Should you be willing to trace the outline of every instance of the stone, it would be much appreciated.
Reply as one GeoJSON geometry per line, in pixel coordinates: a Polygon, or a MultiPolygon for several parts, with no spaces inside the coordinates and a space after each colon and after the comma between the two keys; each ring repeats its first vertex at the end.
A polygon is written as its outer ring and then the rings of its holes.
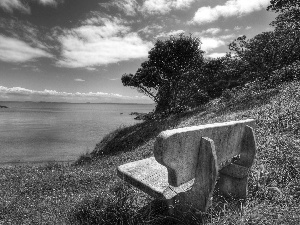
{"type": "Polygon", "coordinates": [[[198,156],[198,163],[196,168],[195,179],[194,185],[192,186],[191,190],[185,192],[184,197],[184,204],[189,203],[189,207],[205,212],[210,205],[213,193],[217,178],[218,172],[217,158],[216,153],[215,146],[213,140],[209,139],[210,138],[202,137],[200,144],[200,150],[198,156]]]}
{"type": "Polygon", "coordinates": [[[255,120],[247,120],[210,124],[164,131],[158,136],[154,145],[154,157],[124,164],[118,167],[117,173],[119,177],[148,194],[156,198],[165,199],[171,208],[174,208],[178,203],[205,212],[211,203],[211,199],[214,189],[217,188],[221,194],[228,196],[234,196],[240,199],[246,197],[247,193],[247,183],[249,170],[253,163],[256,151],[256,146],[253,128],[255,125],[255,120]]]}
{"type": "Polygon", "coordinates": [[[156,161],[154,157],[151,157],[146,159],[140,160],[122,165],[117,168],[117,175],[123,180],[138,188],[153,197],[163,199],[164,197],[163,192],[168,188],[169,184],[167,178],[168,177],[167,172],[167,168],[156,161]]]}
{"type": "MultiPolygon", "coordinates": [[[[168,171],[168,180],[169,184],[176,187],[181,185],[195,178],[196,167],[198,162],[198,157],[200,146],[200,141],[203,136],[213,140],[216,150],[217,162],[219,169],[226,166],[226,162],[230,161],[234,156],[239,155],[242,151],[242,138],[244,133],[244,129],[247,125],[253,127],[255,126],[255,121],[251,119],[247,120],[226,122],[182,128],[164,131],[157,138],[154,147],[154,155],[156,160],[163,165],[167,167],[168,171]]],[[[249,154],[245,152],[241,154],[249,154]]]]}

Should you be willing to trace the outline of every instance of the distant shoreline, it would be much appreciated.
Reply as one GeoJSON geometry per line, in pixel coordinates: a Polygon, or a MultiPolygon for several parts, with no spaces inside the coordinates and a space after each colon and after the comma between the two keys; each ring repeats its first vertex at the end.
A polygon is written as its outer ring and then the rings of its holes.
{"type": "Polygon", "coordinates": [[[55,102],[39,101],[0,101],[0,102],[5,103],[15,103],[13,102],[18,103],[47,103],[64,104],[112,104],[129,105],[153,105],[156,103],[121,103],[105,102],[96,103],[88,102],[81,103],[65,102],[55,102]]]}
{"type": "Polygon", "coordinates": [[[53,164],[68,165],[73,163],[77,160],[66,160],[60,161],[52,160],[48,160],[42,161],[44,160],[41,160],[37,161],[26,161],[28,162],[22,161],[4,162],[0,162],[0,168],[14,167],[17,166],[27,166],[25,165],[32,166],[41,166],[49,164],[53,164]]]}

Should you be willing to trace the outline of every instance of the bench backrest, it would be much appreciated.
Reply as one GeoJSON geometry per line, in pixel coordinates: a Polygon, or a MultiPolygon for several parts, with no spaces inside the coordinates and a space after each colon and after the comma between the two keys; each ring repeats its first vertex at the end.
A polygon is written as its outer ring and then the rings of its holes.
{"type": "Polygon", "coordinates": [[[213,140],[217,158],[217,163],[220,169],[225,162],[240,154],[243,150],[242,141],[246,132],[245,127],[255,127],[255,120],[249,119],[248,120],[236,121],[232,121],[223,123],[219,123],[196,126],[169,130],[160,133],[156,140],[154,147],[154,155],[157,161],[167,167],[169,175],[169,184],[173,186],[178,186],[189,181],[195,177],[195,171],[197,166],[199,151],[201,151],[200,146],[200,141],[202,137],[207,137],[213,140]]]}

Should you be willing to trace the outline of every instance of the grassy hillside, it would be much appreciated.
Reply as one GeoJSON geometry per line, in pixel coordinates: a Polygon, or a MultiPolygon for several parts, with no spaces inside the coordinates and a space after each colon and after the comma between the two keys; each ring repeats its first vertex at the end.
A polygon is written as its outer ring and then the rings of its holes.
{"type": "Polygon", "coordinates": [[[0,169],[0,224],[95,224],[198,224],[202,222],[206,224],[300,224],[300,86],[300,82],[292,82],[273,89],[267,89],[262,85],[252,83],[241,89],[224,92],[222,97],[213,101],[202,107],[185,113],[154,121],[148,121],[129,127],[121,127],[117,130],[109,134],[99,143],[91,154],[82,156],[75,165],[69,166],[51,164],[37,167],[27,166],[4,168],[0,169]],[[196,217],[190,212],[175,215],[171,217],[166,215],[166,208],[160,201],[155,201],[149,204],[153,199],[141,192],[120,181],[116,174],[116,167],[127,162],[152,156],[153,143],[158,133],[166,129],[233,120],[240,120],[253,117],[258,122],[255,131],[258,150],[255,162],[250,175],[249,184],[249,194],[246,204],[239,202],[226,200],[215,194],[212,206],[201,219],[196,217]]]}

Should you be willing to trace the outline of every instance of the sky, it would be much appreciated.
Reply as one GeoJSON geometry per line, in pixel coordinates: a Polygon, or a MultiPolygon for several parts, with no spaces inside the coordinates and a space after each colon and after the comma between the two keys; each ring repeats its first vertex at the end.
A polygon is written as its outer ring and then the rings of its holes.
{"type": "Polygon", "coordinates": [[[249,39],[262,32],[272,30],[270,23],[276,17],[275,13],[266,11],[270,0],[217,0],[213,1],[205,0],[0,0],[0,101],[48,101],[81,103],[85,102],[100,103],[108,102],[113,103],[153,103],[151,99],[134,89],[122,86],[121,77],[124,73],[135,73],[142,63],[147,60],[148,52],[154,45],[157,40],[163,40],[172,35],[177,35],[181,33],[190,34],[201,39],[201,49],[205,51],[205,57],[213,58],[222,56],[229,52],[228,44],[241,35],[246,35],[249,39]]]}

